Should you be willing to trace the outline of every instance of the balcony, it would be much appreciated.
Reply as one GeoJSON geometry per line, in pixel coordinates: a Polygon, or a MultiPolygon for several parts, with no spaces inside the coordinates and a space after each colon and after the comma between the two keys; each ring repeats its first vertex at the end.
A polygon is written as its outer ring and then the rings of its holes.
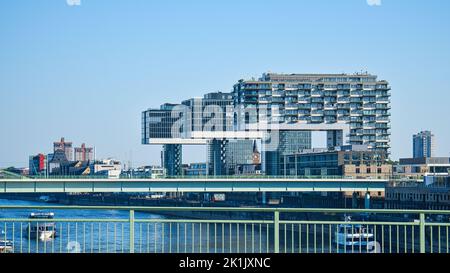
{"type": "Polygon", "coordinates": [[[323,116],[324,112],[325,111],[319,110],[312,110],[311,113],[312,116],[323,116]]]}
{"type": "Polygon", "coordinates": [[[387,97],[377,97],[376,100],[377,103],[389,103],[392,101],[387,97]]]}
{"type": "Polygon", "coordinates": [[[363,115],[363,111],[359,110],[351,110],[350,113],[351,116],[361,116],[363,115]]]}
{"type": "Polygon", "coordinates": [[[389,110],[392,108],[387,104],[377,104],[376,107],[376,109],[381,110],[389,110]]]}
{"type": "Polygon", "coordinates": [[[352,142],[363,142],[363,141],[362,137],[351,137],[348,139],[352,142]]]}
{"type": "Polygon", "coordinates": [[[244,97],[258,97],[259,95],[259,93],[257,92],[252,91],[250,92],[246,92],[244,93],[244,97]]]}
{"type": "Polygon", "coordinates": [[[377,123],[389,123],[390,121],[391,120],[387,117],[381,116],[383,117],[377,117],[375,121],[377,123]]]}
{"type": "Polygon", "coordinates": [[[283,97],[285,96],[285,92],[284,91],[280,91],[276,90],[278,91],[272,91],[272,96],[275,97],[283,97]]]}
{"type": "Polygon", "coordinates": [[[363,104],[363,109],[366,110],[375,110],[377,106],[376,104],[372,103],[366,103],[368,104],[363,104]]]}
{"type": "Polygon", "coordinates": [[[311,103],[324,103],[324,99],[320,97],[312,97],[311,99],[311,103]]]}
{"type": "Polygon", "coordinates": [[[296,97],[298,96],[298,92],[296,91],[285,91],[285,95],[291,97],[296,97]]]}
{"type": "Polygon", "coordinates": [[[311,116],[311,123],[323,123],[323,117],[319,116],[311,116]]]}
{"type": "Polygon", "coordinates": [[[348,104],[339,104],[338,102],[337,107],[337,109],[340,110],[350,110],[350,105],[348,104]]]}
{"type": "Polygon", "coordinates": [[[307,109],[307,110],[311,109],[311,104],[298,104],[298,109],[307,109]]]}
{"type": "Polygon", "coordinates": [[[363,95],[363,93],[361,92],[351,92],[350,95],[350,97],[362,97],[363,95]]]}
{"type": "Polygon", "coordinates": [[[334,104],[325,104],[324,107],[325,110],[335,110],[336,109],[336,105],[334,104]]]}
{"type": "Polygon", "coordinates": [[[364,123],[363,126],[364,129],[375,129],[376,127],[376,123],[364,123]]]}
{"type": "Polygon", "coordinates": [[[363,113],[363,115],[368,116],[375,116],[376,114],[376,112],[372,110],[364,110],[363,113]]]}
{"type": "Polygon", "coordinates": [[[376,96],[376,92],[374,91],[364,91],[363,93],[364,97],[374,97],[376,96]]]}

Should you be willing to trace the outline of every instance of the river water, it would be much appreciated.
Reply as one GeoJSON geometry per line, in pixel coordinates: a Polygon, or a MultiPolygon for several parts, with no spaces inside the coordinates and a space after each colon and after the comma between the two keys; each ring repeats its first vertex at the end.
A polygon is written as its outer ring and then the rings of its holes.
{"type": "MultiPolygon", "coordinates": [[[[68,252],[99,253],[126,253],[130,251],[130,235],[129,212],[120,210],[107,210],[45,209],[41,210],[25,209],[0,209],[0,240],[10,240],[13,244],[14,252],[25,253],[63,253],[68,252]],[[63,219],[64,221],[56,223],[57,238],[43,241],[36,238],[29,238],[27,217],[33,212],[53,212],[56,219],[63,219]],[[74,219],[91,219],[88,221],[74,221],[74,219]]],[[[134,242],[134,252],[141,253],[191,253],[208,252],[212,253],[247,252],[262,252],[273,251],[273,246],[266,243],[272,241],[271,227],[267,224],[223,224],[160,222],[138,222],[142,220],[168,220],[168,216],[136,211],[135,215],[134,242]]],[[[12,205],[27,206],[48,206],[48,204],[30,201],[10,200],[0,199],[0,206],[12,205]]]]}
{"type": "MultiPolygon", "coordinates": [[[[111,210],[44,209],[38,212],[55,212],[55,218],[62,221],[55,221],[57,234],[56,238],[44,241],[34,238],[30,238],[27,228],[30,224],[28,220],[30,213],[38,211],[31,209],[0,209],[0,251],[2,241],[7,240],[12,242],[12,250],[17,253],[58,253],[72,252],[95,253],[128,253],[133,245],[130,241],[130,234],[129,211],[117,210],[111,210]]],[[[135,216],[133,249],[135,253],[265,253],[274,251],[274,231],[272,222],[268,224],[236,223],[201,223],[192,219],[185,222],[177,222],[177,218],[146,212],[135,211],[135,216]]],[[[279,240],[281,253],[286,252],[291,253],[322,252],[327,253],[344,252],[337,245],[335,232],[339,226],[335,224],[280,224],[279,240]]],[[[390,225],[382,224],[367,226],[375,236],[375,241],[381,245],[381,252],[405,253],[418,252],[419,248],[419,227],[394,224],[390,225]]],[[[437,251],[449,252],[449,227],[428,227],[426,231],[427,251],[437,251]]],[[[38,202],[0,199],[0,206],[48,206],[48,204],[38,202]]],[[[358,252],[360,248],[356,247],[353,251],[358,252]]]]}

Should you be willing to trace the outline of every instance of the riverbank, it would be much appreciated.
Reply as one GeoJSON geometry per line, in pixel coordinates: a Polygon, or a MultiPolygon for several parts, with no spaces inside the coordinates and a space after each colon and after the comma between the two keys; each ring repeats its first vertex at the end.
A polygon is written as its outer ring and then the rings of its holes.
{"type": "MultiPolygon", "coordinates": [[[[309,208],[321,208],[316,206],[307,206],[308,203],[299,204],[287,203],[289,204],[269,205],[264,206],[253,204],[227,201],[217,202],[196,201],[173,197],[156,198],[152,199],[142,195],[119,193],[121,194],[106,193],[73,194],[61,193],[56,193],[51,195],[31,193],[2,193],[0,198],[14,200],[24,200],[48,204],[90,206],[122,206],[145,207],[244,207],[242,206],[265,208],[287,207],[296,208],[300,207],[309,208]],[[42,197],[47,197],[48,202],[44,202],[42,197]]],[[[161,212],[159,210],[157,214],[173,218],[198,219],[243,220],[253,220],[270,220],[274,218],[272,213],[243,212],[193,211],[167,211],[161,212]]],[[[291,213],[288,215],[285,214],[281,216],[283,219],[294,220],[341,221],[346,217],[342,214],[304,213],[291,213]]],[[[395,214],[385,215],[353,214],[353,220],[395,221],[412,221],[418,217],[413,219],[411,215],[395,214]]]]}
{"type": "MultiPolygon", "coordinates": [[[[0,197],[4,199],[17,200],[24,200],[42,203],[48,205],[54,204],[57,205],[62,205],[97,206],[123,206],[146,207],[239,207],[243,206],[236,202],[208,202],[192,201],[175,198],[169,198],[151,199],[143,198],[137,195],[121,194],[68,194],[62,193],[60,194],[53,194],[49,196],[37,194],[2,194],[0,197]],[[43,197],[50,197],[51,203],[43,201],[43,197]]],[[[167,211],[161,212],[156,213],[167,217],[191,219],[200,219],[241,220],[269,220],[273,219],[273,213],[255,212],[237,212],[199,211],[167,211]]],[[[301,213],[290,213],[288,219],[295,220],[343,220],[343,215],[301,213]]],[[[254,205],[245,207],[263,207],[254,205]]],[[[273,208],[278,206],[265,206],[268,208],[273,208]]]]}

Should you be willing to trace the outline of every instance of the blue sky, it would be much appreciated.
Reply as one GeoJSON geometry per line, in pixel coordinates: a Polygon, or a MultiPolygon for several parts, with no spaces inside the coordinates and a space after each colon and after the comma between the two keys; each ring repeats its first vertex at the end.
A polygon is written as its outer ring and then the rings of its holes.
{"type": "MultiPolygon", "coordinates": [[[[233,84],[242,78],[258,77],[262,72],[311,73],[333,73],[367,71],[389,81],[392,87],[392,155],[394,159],[411,155],[411,134],[428,128],[436,134],[438,155],[446,156],[450,155],[450,108],[448,104],[450,100],[450,0],[382,0],[381,6],[369,6],[366,0],[274,0],[180,1],[116,0],[81,0],[80,6],[70,6],[63,0],[17,0],[0,2],[0,120],[2,128],[0,136],[0,166],[27,166],[28,155],[51,151],[53,141],[63,136],[79,145],[83,142],[96,146],[98,157],[115,157],[124,161],[132,159],[133,165],[158,164],[160,148],[140,145],[140,114],[142,110],[168,102],[176,102],[212,91],[230,91],[233,84]]],[[[201,161],[205,159],[204,151],[189,147],[185,152],[185,161],[201,161]]]]}

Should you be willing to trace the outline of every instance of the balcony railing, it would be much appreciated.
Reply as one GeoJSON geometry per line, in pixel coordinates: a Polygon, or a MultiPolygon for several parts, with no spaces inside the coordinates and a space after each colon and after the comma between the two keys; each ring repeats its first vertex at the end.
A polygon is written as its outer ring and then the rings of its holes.
{"type": "Polygon", "coordinates": [[[99,206],[93,207],[71,206],[0,206],[1,215],[0,222],[0,252],[23,253],[207,253],[399,253],[449,253],[449,211],[398,210],[305,209],[289,208],[235,208],[213,207],[113,207],[99,206]],[[56,217],[52,219],[30,219],[25,216],[31,211],[41,211],[54,212],[56,217]]]}

